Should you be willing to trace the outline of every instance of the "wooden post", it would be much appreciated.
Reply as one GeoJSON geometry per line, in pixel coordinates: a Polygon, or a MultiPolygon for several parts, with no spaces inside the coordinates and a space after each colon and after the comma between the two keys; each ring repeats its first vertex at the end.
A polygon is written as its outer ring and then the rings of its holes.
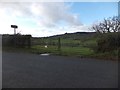
{"type": "Polygon", "coordinates": [[[59,36],[58,41],[58,50],[60,54],[61,52],[61,40],[59,36]]]}

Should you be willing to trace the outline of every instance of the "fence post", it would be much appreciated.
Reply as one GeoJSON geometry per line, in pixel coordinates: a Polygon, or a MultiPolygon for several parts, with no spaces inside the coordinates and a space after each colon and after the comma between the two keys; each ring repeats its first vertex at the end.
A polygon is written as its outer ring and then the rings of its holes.
{"type": "Polygon", "coordinates": [[[61,40],[59,36],[58,41],[58,49],[60,55],[61,52],[61,40]]]}

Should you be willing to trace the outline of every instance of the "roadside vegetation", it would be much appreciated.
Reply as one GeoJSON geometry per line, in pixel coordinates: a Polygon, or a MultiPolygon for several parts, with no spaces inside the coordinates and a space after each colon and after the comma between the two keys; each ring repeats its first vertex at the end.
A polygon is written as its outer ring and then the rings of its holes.
{"type": "MultiPolygon", "coordinates": [[[[104,19],[104,21],[103,21],[98,24],[93,25],[91,29],[95,30],[95,32],[82,32],[70,33],[66,33],[62,35],[57,35],[49,37],[43,37],[39,38],[31,37],[31,46],[29,47],[25,46],[23,49],[23,46],[21,47],[11,47],[4,45],[3,46],[3,51],[16,51],[21,52],[34,53],[38,54],[47,53],[58,55],[73,56],[77,56],[82,58],[86,57],[95,58],[105,59],[114,60],[118,60],[120,55],[119,56],[120,48],[120,31],[119,33],[120,27],[120,21],[118,17],[111,17],[113,18],[104,19]]],[[[25,45],[26,44],[21,44],[21,45],[25,45]]],[[[29,43],[28,44],[29,46],[29,43]]]]}

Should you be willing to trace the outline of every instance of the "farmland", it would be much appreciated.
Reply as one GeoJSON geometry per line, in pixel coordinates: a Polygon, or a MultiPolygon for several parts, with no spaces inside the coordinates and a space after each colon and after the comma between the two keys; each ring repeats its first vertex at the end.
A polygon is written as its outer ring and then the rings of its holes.
{"type": "Polygon", "coordinates": [[[96,33],[92,32],[77,32],[75,33],[67,33],[60,35],[56,35],[48,37],[32,37],[31,40],[31,48],[19,48],[7,47],[3,47],[3,51],[20,51],[29,53],[33,53],[38,54],[47,53],[57,55],[71,56],[86,57],[98,58],[105,59],[117,60],[118,54],[118,50],[110,51],[112,52],[98,53],[96,51],[98,37],[96,33]],[[59,42],[59,37],[60,39],[60,43],[59,42]],[[59,48],[59,43],[60,45],[60,46],[59,48]],[[47,46],[46,48],[44,47],[47,46]]]}

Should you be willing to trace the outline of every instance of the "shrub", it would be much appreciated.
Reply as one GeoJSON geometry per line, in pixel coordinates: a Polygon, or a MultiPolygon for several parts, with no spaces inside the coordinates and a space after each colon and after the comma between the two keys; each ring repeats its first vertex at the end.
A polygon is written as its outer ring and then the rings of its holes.
{"type": "Polygon", "coordinates": [[[97,42],[97,51],[99,52],[103,52],[115,50],[119,48],[120,46],[120,33],[116,32],[118,33],[110,33],[102,34],[99,38],[97,42]]]}
{"type": "Polygon", "coordinates": [[[31,45],[31,35],[23,35],[18,34],[14,35],[3,35],[2,38],[2,45],[5,46],[19,47],[26,47],[26,46],[30,47],[31,45]]]}

